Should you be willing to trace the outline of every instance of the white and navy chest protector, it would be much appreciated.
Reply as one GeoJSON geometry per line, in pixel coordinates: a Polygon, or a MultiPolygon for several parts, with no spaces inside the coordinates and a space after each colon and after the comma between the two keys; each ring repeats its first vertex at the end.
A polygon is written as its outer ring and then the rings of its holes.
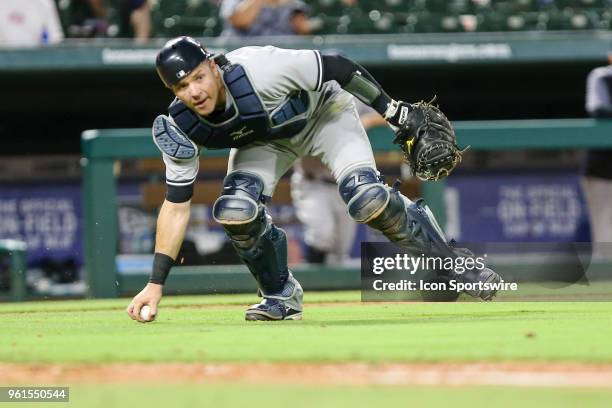
{"type": "Polygon", "coordinates": [[[262,102],[244,68],[238,64],[232,64],[228,63],[221,65],[223,72],[223,80],[230,97],[233,109],[233,116],[219,123],[214,123],[190,110],[185,104],[177,99],[169,107],[169,113],[178,127],[196,144],[210,149],[231,148],[241,147],[253,142],[289,138],[300,132],[307,124],[306,113],[308,109],[309,99],[306,91],[294,92],[280,105],[270,113],[267,112],[262,102]]]}

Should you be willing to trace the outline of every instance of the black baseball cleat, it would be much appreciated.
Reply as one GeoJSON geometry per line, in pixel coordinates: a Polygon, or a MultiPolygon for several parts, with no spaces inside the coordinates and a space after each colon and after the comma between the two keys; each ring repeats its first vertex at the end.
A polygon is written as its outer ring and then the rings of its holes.
{"type": "Polygon", "coordinates": [[[265,298],[258,304],[253,305],[246,310],[245,320],[250,321],[268,321],[291,320],[302,320],[302,311],[299,311],[286,306],[282,300],[265,298]]]}

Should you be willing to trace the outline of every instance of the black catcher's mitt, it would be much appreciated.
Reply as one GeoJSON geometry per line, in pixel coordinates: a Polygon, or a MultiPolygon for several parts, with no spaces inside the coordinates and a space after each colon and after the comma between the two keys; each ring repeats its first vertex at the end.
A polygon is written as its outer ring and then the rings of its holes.
{"type": "Polygon", "coordinates": [[[437,106],[432,104],[435,98],[430,102],[422,101],[411,105],[408,113],[396,132],[396,136],[393,142],[399,145],[403,152],[406,160],[410,167],[412,174],[422,180],[435,181],[447,177],[461,161],[462,155],[467,149],[461,150],[457,145],[456,137],[452,126],[444,114],[437,106]]]}

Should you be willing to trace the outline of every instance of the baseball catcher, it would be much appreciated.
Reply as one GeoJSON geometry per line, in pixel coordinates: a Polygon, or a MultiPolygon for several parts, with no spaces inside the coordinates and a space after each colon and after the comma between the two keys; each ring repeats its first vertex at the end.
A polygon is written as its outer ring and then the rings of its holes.
{"type": "Polygon", "coordinates": [[[468,148],[461,150],[457,146],[455,134],[451,124],[444,114],[437,106],[433,105],[435,98],[430,102],[423,101],[413,104],[393,101],[385,113],[385,118],[388,119],[396,135],[394,142],[399,145],[404,154],[405,160],[409,165],[413,175],[424,181],[435,181],[448,176],[461,161],[463,152],[468,148]]]}
{"type": "MultiPolygon", "coordinates": [[[[391,99],[371,75],[357,63],[340,55],[312,50],[291,50],[268,46],[239,48],[225,55],[213,55],[191,37],[180,37],[168,42],[157,55],[156,68],[162,81],[175,97],[168,109],[168,114],[158,116],[153,123],[153,140],[161,152],[166,168],[167,194],[158,217],[153,270],[148,284],[130,303],[126,311],[133,319],[141,321],[140,310],[145,304],[151,307],[150,316],[155,316],[164,284],[178,253],[188,223],[193,186],[198,174],[199,153],[202,148],[231,148],[227,172],[220,195],[213,205],[212,216],[224,229],[238,254],[253,276],[263,299],[246,310],[246,320],[295,320],[303,318],[302,286],[287,267],[287,234],[274,224],[266,208],[279,180],[298,158],[308,155],[318,157],[329,168],[350,216],[355,220],[380,231],[390,240],[417,255],[452,257],[466,257],[450,245],[431,212],[422,201],[412,202],[395,188],[386,185],[377,169],[370,143],[357,115],[353,96],[379,112],[397,132],[397,139],[407,151],[416,174],[425,179],[438,179],[448,174],[460,159],[451,126],[437,108],[423,103],[413,105],[391,99]]],[[[496,282],[501,279],[495,272],[485,267],[458,273],[453,270],[439,271],[460,282],[496,282]]],[[[496,295],[493,289],[480,289],[467,292],[472,296],[487,300],[496,295]]]]}

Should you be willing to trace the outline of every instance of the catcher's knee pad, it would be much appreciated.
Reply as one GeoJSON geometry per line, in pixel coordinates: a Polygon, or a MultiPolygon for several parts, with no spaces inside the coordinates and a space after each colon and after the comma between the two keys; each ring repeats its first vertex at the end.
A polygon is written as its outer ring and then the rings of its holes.
{"type": "Polygon", "coordinates": [[[266,220],[265,212],[261,203],[261,196],[263,189],[263,181],[256,175],[245,172],[238,171],[230,173],[224,180],[222,195],[216,200],[213,206],[213,218],[223,226],[233,243],[239,247],[248,247],[254,244],[255,238],[259,236],[265,228],[266,220]]]}
{"type": "Polygon", "coordinates": [[[278,294],[282,292],[288,277],[287,258],[287,244],[285,232],[272,224],[271,219],[266,213],[262,200],[263,182],[257,175],[247,172],[238,171],[230,173],[224,180],[223,187],[223,193],[216,201],[213,206],[213,218],[223,226],[240,257],[245,263],[257,281],[260,289],[265,294],[278,294]]]}
{"type": "Polygon", "coordinates": [[[340,190],[343,200],[347,203],[350,215],[356,220],[382,232],[390,240],[410,249],[423,253],[430,253],[432,248],[448,248],[444,236],[435,219],[427,207],[422,205],[422,202],[414,203],[402,196],[397,190],[382,183],[376,171],[371,168],[358,168],[349,173],[340,183],[340,190]]]}
{"type": "Polygon", "coordinates": [[[379,216],[382,211],[387,207],[390,198],[389,187],[382,183],[376,171],[371,168],[366,167],[353,170],[340,181],[339,186],[339,191],[344,201],[347,205],[350,216],[356,221],[360,223],[366,223],[379,216]]]}

